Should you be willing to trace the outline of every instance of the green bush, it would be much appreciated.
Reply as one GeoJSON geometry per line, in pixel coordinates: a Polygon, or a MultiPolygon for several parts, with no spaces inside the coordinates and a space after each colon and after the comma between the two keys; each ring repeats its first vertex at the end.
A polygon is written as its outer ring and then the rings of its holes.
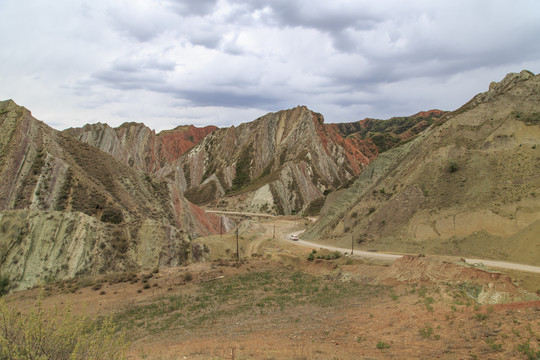
{"type": "Polygon", "coordinates": [[[103,211],[103,213],[101,217],[101,221],[114,224],[120,224],[123,220],[123,216],[122,212],[118,209],[112,208],[108,208],[103,211]]]}
{"type": "Polygon", "coordinates": [[[320,212],[325,202],[325,197],[319,197],[314,200],[307,206],[305,212],[304,210],[304,215],[307,216],[314,216],[319,215],[320,212]]]}
{"type": "Polygon", "coordinates": [[[0,297],[1,297],[9,293],[10,287],[10,282],[8,277],[7,276],[3,276],[1,277],[0,278],[0,297]]]}
{"type": "Polygon", "coordinates": [[[453,173],[459,170],[459,164],[455,161],[452,160],[448,162],[448,171],[451,173],[453,173]]]}
{"type": "Polygon", "coordinates": [[[236,191],[240,189],[249,184],[250,180],[251,166],[251,162],[252,154],[253,150],[251,146],[243,149],[238,158],[236,162],[236,175],[232,182],[231,191],[236,191]]]}
{"type": "Polygon", "coordinates": [[[69,309],[60,310],[56,309],[46,313],[43,309],[39,300],[33,310],[28,314],[20,314],[8,305],[4,300],[0,300],[0,321],[3,325],[0,329],[0,359],[52,359],[56,360],[71,359],[123,359],[127,344],[123,334],[116,334],[116,327],[110,319],[100,322],[85,316],[74,316],[69,309]]]}
{"type": "Polygon", "coordinates": [[[487,314],[477,313],[476,313],[474,317],[475,317],[476,320],[481,321],[486,320],[488,316],[487,314]]]}

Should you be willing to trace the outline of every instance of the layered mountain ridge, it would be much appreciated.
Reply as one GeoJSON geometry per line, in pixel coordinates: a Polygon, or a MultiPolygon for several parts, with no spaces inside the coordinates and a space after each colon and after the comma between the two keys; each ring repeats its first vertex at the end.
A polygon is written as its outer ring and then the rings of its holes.
{"type": "Polygon", "coordinates": [[[0,255],[2,272],[12,273],[12,280],[21,286],[28,286],[41,280],[28,274],[44,277],[62,277],[89,272],[117,269],[135,269],[148,265],[148,261],[142,263],[138,254],[143,245],[151,242],[154,249],[153,266],[179,263],[185,259],[185,253],[189,251],[189,238],[219,232],[220,218],[204,212],[186,200],[180,191],[163,180],[128,166],[103,151],[56,130],[33,118],[29,111],[10,100],[0,102],[0,229],[0,255]],[[64,252],[64,247],[73,242],[81,245],[72,248],[77,254],[64,252]],[[166,256],[161,256],[161,249],[176,249],[166,256]],[[48,242],[51,246],[34,246],[43,241],[48,242]],[[95,267],[101,257],[105,266],[95,267]],[[55,254],[52,249],[61,249],[55,254]],[[81,257],[84,261],[74,260],[81,257]]]}
{"type": "Polygon", "coordinates": [[[352,236],[363,246],[373,249],[388,249],[407,252],[437,252],[445,254],[487,256],[500,259],[510,259],[537,264],[540,257],[540,241],[528,235],[540,222],[540,120],[540,77],[527,71],[516,74],[508,74],[500,83],[491,83],[489,91],[478,95],[458,110],[446,114],[414,140],[382,154],[370,164],[355,183],[338,197],[332,205],[328,204],[320,221],[306,233],[305,237],[335,243],[350,244],[352,236]]]}
{"type": "Polygon", "coordinates": [[[181,160],[179,176],[185,180],[187,197],[196,203],[203,203],[236,193],[245,194],[245,199],[240,202],[239,209],[258,212],[266,210],[278,214],[299,213],[315,200],[322,197],[325,191],[340,187],[359,173],[365,164],[371,160],[355,146],[349,146],[349,141],[344,140],[334,132],[329,132],[323,125],[322,116],[311,111],[304,107],[298,107],[294,109],[268,114],[250,123],[215,131],[189,152],[181,160]]]}
{"type": "MultiPolygon", "coordinates": [[[[239,210],[280,214],[302,213],[307,214],[317,213],[327,193],[349,185],[378,154],[413,136],[412,133],[406,134],[397,142],[374,141],[369,130],[361,134],[357,131],[343,132],[345,125],[325,124],[322,115],[314,112],[303,106],[292,109],[268,114],[250,123],[213,132],[182,158],[182,171],[187,184],[186,196],[196,203],[204,203],[213,200],[216,205],[223,204],[224,200],[214,201],[226,195],[232,200],[224,206],[232,204],[239,210]],[[233,196],[235,192],[242,195],[233,196]]],[[[396,139],[384,128],[374,135],[396,139]]],[[[421,122],[421,119],[412,119],[405,126],[408,130],[421,122]]],[[[374,120],[371,125],[386,122],[374,120]]]]}
{"type": "Polygon", "coordinates": [[[81,128],[71,128],[64,131],[64,132],[109,154],[128,165],[150,173],[156,173],[162,168],[175,162],[178,158],[218,127],[212,126],[207,126],[203,128],[198,128],[194,126],[180,126],[174,129],[157,133],[141,123],[125,123],[117,128],[113,128],[106,124],[96,123],[98,124],[88,124],[81,128]]]}
{"type": "Polygon", "coordinates": [[[100,124],[86,126],[80,129],[67,129],[66,133],[103,150],[129,165],[145,169],[164,179],[183,192],[189,200],[197,204],[233,210],[279,214],[304,213],[316,213],[324,201],[326,194],[348,184],[380,153],[418,134],[444,113],[437,110],[416,114],[410,117],[395,118],[387,121],[371,119],[349,124],[325,124],[322,115],[314,112],[303,106],[268,114],[248,123],[221,129],[208,127],[203,129],[190,127],[190,133],[177,129],[150,136],[150,129],[141,124],[127,123],[116,129],[100,124]],[[178,151],[172,156],[159,156],[167,138],[178,138],[181,133],[184,140],[189,136],[197,143],[181,157],[178,151]],[[199,136],[190,136],[195,130],[199,136]]]}

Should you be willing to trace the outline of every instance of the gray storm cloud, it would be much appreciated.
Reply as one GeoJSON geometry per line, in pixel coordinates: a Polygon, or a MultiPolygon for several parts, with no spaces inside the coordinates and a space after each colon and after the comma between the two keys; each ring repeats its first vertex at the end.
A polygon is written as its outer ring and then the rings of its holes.
{"type": "Polygon", "coordinates": [[[502,79],[507,72],[516,72],[525,68],[536,73],[540,68],[539,21],[540,3],[533,1],[495,2],[491,1],[460,1],[446,2],[420,1],[267,1],[211,0],[200,1],[160,0],[76,2],[61,0],[49,4],[36,0],[20,2],[8,1],[0,3],[0,11],[3,15],[0,31],[6,35],[0,50],[0,99],[10,98],[32,110],[35,116],[60,129],[98,121],[117,125],[125,121],[138,121],[158,130],[186,123],[228,125],[251,120],[265,113],[303,104],[324,114],[327,122],[353,121],[368,117],[385,118],[413,113],[430,108],[455,109],[480,91],[485,91],[491,81],[502,79]]]}

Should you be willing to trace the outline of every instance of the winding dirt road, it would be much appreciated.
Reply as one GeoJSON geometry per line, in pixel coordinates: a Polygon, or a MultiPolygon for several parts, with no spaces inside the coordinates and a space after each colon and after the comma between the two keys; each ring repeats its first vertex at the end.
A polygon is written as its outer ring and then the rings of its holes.
{"type": "Polygon", "coordinates": [[[231,211],[211,210],[206,209],[205,212],[210,213],[228,215],[244,216],[253,217],[261,217],[272,218],[276,217],[275,215],[259,213],[239,212],[231,211]]]}
{"type": "MultiPolygon", "coordinates": [[[[318,249],[322,248],[343,253],[350,253],[351,249],[338,247],[310,242],[303,240],[293,241],[289,239],[291,235],[301,235],[306,230],[293,231],[294,228],[298,228],[299,221],[279,219],[279,217],[273,215],[242,212],[235,212],[215,210],[206,210],[207,212],[223,214],[258,217],[275,218],[282,222],[288,222],[290,225],[280,227],[278,238],[289,243],[314,249],[318,249]]],[[[465,258],[465,261],[470,264],[482,264],[488,267],[502,269],[528,272],[540,274],[540,267],[524,264],[514,263],[502,261],[473,258],[465,258]]],[[[391,262],[405,255],[416,255],[414,254],[404,254],[382,253],[371,251],[354,250],[351,256],[372,259],[382,261],[391,262]]]]}
{"type": "MultiPolygon", "coordinates": [[[[488,267],[495,268],[528,272],[536,273],[540,274],[540,267],[530,265],[492,260],[473,258],[465,258],[465,261],[470,264],[482,264],[488,267]]],[[[414,255],[412,254],[400,254],[382,253],[366,251],[354,250],[353,254],[350,256],[367,258],[391,262],[405,255],[414,255]]],[[[351,249],[337,247],[325,245],[323,245],[302,240],[295,241],[289,240],[291,234],[299,235],[304,231],[302,231],[292,233],[288,236],[283,237],[282,240],[288,241],[300,245],[316,249],[322,248],[343,253],[350,253],[351,249]]]]}

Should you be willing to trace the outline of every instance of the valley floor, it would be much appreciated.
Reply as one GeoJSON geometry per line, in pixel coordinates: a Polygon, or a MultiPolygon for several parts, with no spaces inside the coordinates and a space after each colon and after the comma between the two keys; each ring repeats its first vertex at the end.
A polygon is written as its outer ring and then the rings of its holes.
{"type": "MultiPolygon", "coordinates": [[[[454,281],[439,274],[449,271],[430,268],[431,278],[418,274],[408,274],[409,278],[398,280],[392,277],[392,265],[372,259],[356,259],[348,256],[325,260],[336,256],[331,251],[318,249],[312,261],[307,259],[312,250],[283,239],[290,233],[301,231],[304,225],[301,220],[290,218],[257,222],[247,221],[240,227],[239,246],[242,260],[235,261],[236,239],[234,234],[197,239],[211,250],[204,261],[177,268],[162,269],[136,274],[120,274],[74,280],[16,293],[7,298],[22,313],[30,310],[41,292],[45,307],[70,305],[73,312],[101,316],[111,315],[131,341],[127,359],[380,359],[385,358],[408,359],[528,359],[540,350],[540,301],[531,293],[527,296],[502,276],[487,272],[488,282],[483,282],[483,270],[472,269],[470,278],[454,281]],[[479,304],[481,287],[507,289],[509,300],[501,304],[479,304]]],[[[413,264],[427,264],[432,267],[456,265],[429,258],[412,257],[408,260],[413,264]]],[[[528,273],[527,284],[539,284],[540,276],[528,273]]]]}

